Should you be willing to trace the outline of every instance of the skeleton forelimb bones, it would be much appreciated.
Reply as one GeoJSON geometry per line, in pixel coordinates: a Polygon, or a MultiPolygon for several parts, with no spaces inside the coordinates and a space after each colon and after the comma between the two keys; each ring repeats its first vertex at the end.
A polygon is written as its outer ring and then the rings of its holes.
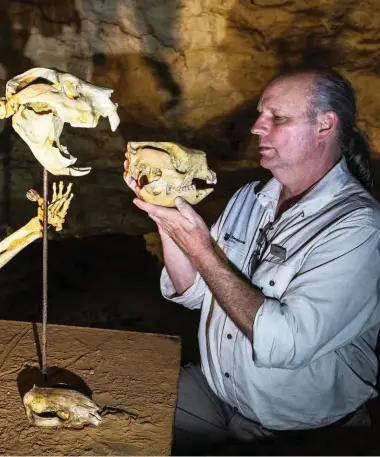
{"type": "Polygon", "coordinates": [[[110,98],[113,90],[93,85],[70,74],[44,68],[33,68],[7,82],[5,98],[0,99],[0,118],[12,117],[12,124],[15,130],[28,145],[36,158],[44,168],[54,175],[65,175],[80,176],[89,173],[92,168],[88,167],[77,168],[73,166],[77,159],[69,153],[66,147],[60,144],[60,137],[65,122],[74,127],[92,128],[97,126],[100,116],[108,118],[112,131],[115,131],[120,121],[117,111],[117,104],[113,103],[110,98]],[[41,84],[40,80],[47,81],[41,84]]]}
{"type": "MultiPolygon", "coordinates": [[[[32,201],[36,201],[38,205],[38,215],[32,219],[25,225],[0,242],[0,268],[2,267],[24,248],[37,239],[43,237],[43,198],[34,190],[32,189],[27,192],[27,198],[32,201]]],[[[73,197],[71,191],[72,183],[68,185],[65,192],[62,180],[57,188],[56,183],[53,183],[53,193],[52,200],[48,205],[48,224],[54,227],[56,231],[62,230],[63,224],[71,201],[73,197]]]]}

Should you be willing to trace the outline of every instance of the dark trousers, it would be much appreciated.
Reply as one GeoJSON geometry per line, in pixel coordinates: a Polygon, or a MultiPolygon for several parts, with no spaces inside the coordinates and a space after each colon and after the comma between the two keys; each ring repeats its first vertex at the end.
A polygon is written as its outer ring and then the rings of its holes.
{"type": "Polygon", "coordinates": [[[199,366],[190,364],[182,368],[180,373],[179,388],[172,449],[172,455],[287,455],[295,454],[302,455],[333,455],[340,454],[340,450],[334,451],[334,444],[347,444],[346,453],[353,455],[353,449],[347,438],[353,439],[358,446],[359,434],[368,433],[370,426],[370,419],[367,409],[363,407],[359,409],[346,420],[335,426],[330,426],[315,430],[299,431],[284,431],[278,432],[265,429],[258,423],[243,416],[235,409],[218,398],[210,388],[199,366]],[[323,451],[326,445],[328,449],[323,451]]]}

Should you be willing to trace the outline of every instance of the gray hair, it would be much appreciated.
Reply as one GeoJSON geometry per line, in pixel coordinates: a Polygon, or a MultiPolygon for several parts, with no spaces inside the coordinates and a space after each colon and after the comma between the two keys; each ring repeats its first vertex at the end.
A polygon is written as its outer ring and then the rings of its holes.
{"type": "Polygon", "coordinates": [[[314,116],[318,112],[332,111],[336,113],[339,119],[337,131],[341,154],[345,157],[349,171],[355,176],[364,187],[368,190],[372,187],[373,181],[373,176],[370,164],[370,147],[367,135],[356,124],[357,110],[355,94],[353,89],[348,80],[335,71],[310,70],[316,77],[314,86],[312,90],[311,108],[314,116]]]}

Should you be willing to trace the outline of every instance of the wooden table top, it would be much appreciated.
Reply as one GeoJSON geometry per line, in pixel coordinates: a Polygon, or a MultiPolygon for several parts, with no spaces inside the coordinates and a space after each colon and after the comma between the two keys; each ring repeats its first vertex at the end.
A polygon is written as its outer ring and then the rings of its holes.
{"type": "Polygon", "coordinates": [[[64,382],[83,391],[88,388],[92,391],[92,399],[101,407],[105,405],[122,409],[125,413],[105,414],[99,427],[89,426],[79,430],[63,428],[55,429],[32,426],[28,421],[20,396],[41,380],[39,346],[41,338],[41,325],[26,322],[0,321],[0,454],[5,455],[170,455],[173,425],[176,402],[181,350],[180,338],[173,336],[48,324],[47,339],[47,363],[50,383],[64,382]]]}

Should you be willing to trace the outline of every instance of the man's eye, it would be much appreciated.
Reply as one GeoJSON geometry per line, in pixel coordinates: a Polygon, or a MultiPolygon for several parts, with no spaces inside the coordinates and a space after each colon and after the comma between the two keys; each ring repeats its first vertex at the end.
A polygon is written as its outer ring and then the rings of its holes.
{"type": "Polygon", "coordinates": [[[286,121],[286,117],[282,116],[275,115],[273,116],[275,123],[284,123],[286,121]]]}

